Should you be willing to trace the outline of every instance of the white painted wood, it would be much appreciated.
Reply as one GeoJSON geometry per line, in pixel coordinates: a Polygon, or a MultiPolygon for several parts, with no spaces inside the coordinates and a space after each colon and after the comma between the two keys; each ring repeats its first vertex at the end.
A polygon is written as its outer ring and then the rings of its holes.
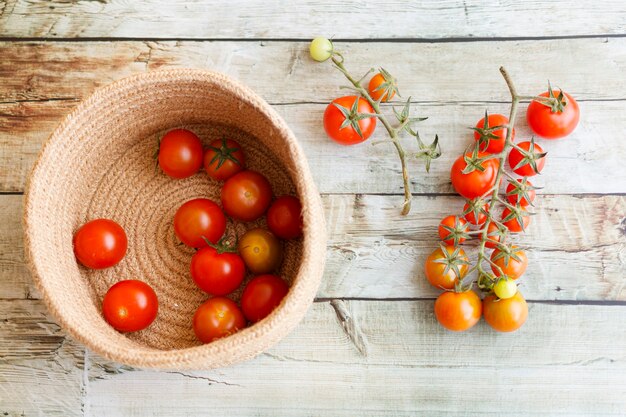
{"type": "Polygon", "coordinates": [[[562,306],[531,304],[528,323],[516,334],[496,334],[483,321],[468,333],[456,334],[445,331],[435,323],[431,301],[377,302],[351,301],[334,308],[328,303],[316,303],[300,326],[278,346],[250,362],[217,371],[160,372],[123,369],[90,354],[88,411],[97,416],[136,415],[187,416],[200,409],[216,414],[268,416],[354,415],[377,416],[416,415],[501,415],[506,409],[507,415],[620,415],[626,407],[625,333],[615,324],[626,319],[626,308],[611,306],[562,306]],[[347,315],[352,322],[349,333],[339,324],[347,315]],[[354,346],[355,331],[359,331],[362,348],[354,346]]]}
{"type": "Polygon", "coordinates": [[[343,38],[418,38],[544,36],[619,34],[626,32],[626,16],[622,2],[615,0],[598,2],[584,1],[575,2],[538,0],[521,2],[509,2],[470,0],[448,0],[440,2],[407,2],[398,0],[382,2],[349,0],[340,2],[325,0],[289,2],[282,1],[240,0],[228,2],[198,0],[173,3],[165,0],[133,1],[115,0],[100,2],[75,1],[7,0],[0,10],[0,34],[7,36],[46,37],[133,37],[236,38],[308,38],[321,35],[343,38]]]}
{"type": "MultiPolygon", "coordinates": [[[[408,217],[401,216],[398,208],[402,200],[401,196],[349,195],[324,195],[323,199],[329,235],[327,262],[324,278],[318,294],[320,298],[351,297],[378,298],[435,297],[440,293],[425,280],[422,269],[426,258],[438,245],[437,224],[447,214],[460,213],[464,201],[459,197],[415,197],[413,211],[408,217]]],[[[522,293],[530,300],[626,300],[626,196],[542,196],[538,198],[537,212],[525,236],[520,236],[519,243],[532,248],[528,254],[530,262],[526,275],[520,280],[522,293]]],[[[18,220],[21,215],[21,196],[0,196],[0,235],[7,236],[0,245],[0,298],[39,297],[23,263],[21,230],[18,220]]],[[[475,255],[475,248],[467,247],[468,254],[475,255]]]]}
{"type": "MultiPolygon", "coordinates": [[[[82,416],[83,376],[84,348],[65,336],[56,322],[48,316],[44,304],[39,300],[0,300],[0,416],[82,416]]],[[[4,273],[0,282],[4,286],[4,273]]]]}

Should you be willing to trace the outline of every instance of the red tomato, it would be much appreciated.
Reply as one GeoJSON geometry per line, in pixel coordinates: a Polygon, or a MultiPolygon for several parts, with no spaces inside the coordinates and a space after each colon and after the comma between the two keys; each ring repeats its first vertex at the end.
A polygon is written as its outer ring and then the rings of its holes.
{"type": "Polygon", "coordinates": [[[510,232],[516,233],[521,232],[527,229],[530,223],[530,216],[522,216],[523,228],[518,219],[514,217],[508,220],[504,220],[511,214],[511,210],[509,208],[505,208],[502,213],[502,224],[507,227],[510,232]]]}
{"type": "Polygon", "coordinates": [[[386,102],[394,97],[397,91],[396,80],[388,72],[381,68],[381,71],[372,77],[368,85],[368,92],[373,100],[378,101],[386,102]]]}
{"type": "Polygon", "coordinates": [[[528,265],[528,259],[525,251],[521,250],[517,246],[513,246],[510,252],[504,251],[497,249],[494,250],[491,256],[491,261],[495,264],[491,264],[491,268],[494,273],[494,275],[498,277],[502,275],[499,270],[501,270],[504,275],[514,280],[520,278],[524,273],[528,265]],[[519,261],[514,258],[511,253],[518,257],[519,261]],[[495,265],[496,265],[501,269],[498,270],[495,265]]]}
{"type": "Polygon", "coordinates": [[[551,96],[550,91],[540,94],[540,96],[547,97],[557,97],[558,103],[553,107],[542,104],[537,101],[533,101],[529,104],[527,112],[527,119],[529,127],[538,135],[547,139],[556,139],[564,137],[570,134],[576,127],[579,121],[580,114],[578,105],[575,99],[567,93],[563,93],[563,97],[559,98],[561,91],[556,90],[551,96]]]}
{"type": "Polygon", "coordinates": [[[528,314],[528,307],[526,301],[519,290],[513,297],[505,299],[500,299],[492,294],[487,296],[483,301],[483,308],[485,321],[494,329],[500,332],[511,332],[520,328],[526,321],[528,314]]]}
{"type": "Polygon", "coordinates": [[[204,343],[209,343],[217,339],[231,335],[244,328],[246,324],[243,314],[237,305],[231,300],[225,297],[213,297],[208,300],[199,306],[193,318],[193,328],[196,335],[199,340],[204,343]]]}
{"type": "Polygon", "coordinates": [[[438,229],[438,233],[442,241],[447,245],[458,245],[464,242],[468,236],[467,237],[467,232],[469,232],[469,226],[465,220],[457,216],[450,215],[444,218],[440,223],[438,229]]]}
{"type": "Polygon", "coordinates": [[[536,193],[532,183],[525,178],[523,179],[517,179],[517,185],[513,183],[509,182],[509,183],[506,189],[506,196],[508,201],[513,205],[518,205],[522,207],[525,207],[531,204],[534,200],[536,196],[536,193]]]}
{"type": "Polygon", "coordinates": [[[226,214],[236,220],[249,222],[256,220],[264,214],[270,205],[272,197],[272,191],[271,186],[266,177],[255,171],[248,170],[236,174],[227,180],[223,186],[221,192],[221,200],[226,214]]]}
{"type": "Polygon", "coordinates": [[[218,205],[211,200],[198,198],[184,203],[177,211],[174,218],[174,228],[177,236],[185,245],[195,248],[208,246],[204,238],[208,239],[212,243],[217,243],[224,234],[226,227],[226,219],[222,211],[218,205]]]}
{"type": "Polygon", "coordinates": [[[238,254],[230,252],[222,252],[212,247],[204,247],[195,253],[191,261],[191,274],[194,281],[200,289],[212,295],[226,295],[232,292],[239,287],[244,278],[246,270],[243,260],[238,254]]]}
{"type": "Polygon", "coordinates": [[[74,252],[76,257],[80,263],[87,267],[94,269],[101,269],[113,266],[119,263],[126,254],[128,242],[123,228],[114,221],[106,219],[96,219],[85,224],[78,229],[73,238],[74,252]]]}
{"type": "Polygon", "coordinates": [[[487,231],[487,238],[485,244],[486,247],[492,249],[497,247],[497,243],[503,241],[507,233],[507,229],[500,229],[494,222],[490,222],[487,231]]]}
{"type": "Polygon", "coordinates": [[[478,201],[473,199],[470,203],[466,203],[463,208],[464,217],[470,224],[477,225],[481,225],[485,223],[488,215],[484,214],[489,212],[489,203],[482,203],[483,200],[478,201]]]}
{"type": "Polygon", "coordinates": [[[303,227],[302,212],[302,208],[300,202],[296,197],[290,196],[282,196],[275,201],[270,207],[267,214],[267,223],[270,230],[277,236],[283,239],[293,239],[301,236],[303,227]]]}
{"type": "MultiPolygon", "coordinates": [[[[454,163],[451,169],[451,180],[455,189],[459,194],[468,199],[480,197],[487,194],[495,184],[499,163],[497,159],[488,159],[477,163],[485,169],[483,171],[476,169],[466,174],[461,171],[466,169],[468,163],[465,158],[472,158],[472,153],[468,153],[460,156],[454,163]]],[[[477,156],[480,158],[489,157],[488,153],[479,152],[477,156]]]]}
{"type": "MultiPolygon", "coordinates": [[[[494,130],[493,127],[501,126],[508,124],[509,120],[506,116],[499,114],[488,114],[486,118],[484,117],[477,123],[474,129],[474,136],[475,140],[480,142],[479,149],[484,152],[491,153],[499,153],[503,151],[505,145],[507,130],[509,129],[503,128],[494,130]]],[[[515,129],[513,129],[511,140],[513,141],[515,134],[515,129]]]]}
{"type": "Polygon", "coordinates": [[[132,332],[141,330],[146,328],[153,322],[157,315],[158,309],[158,299],[153,289],[147,284],[138,280],[125,280],[117,283],[110,287],[103,300],[102,308],[103,314],[107,322],[118,331],[125,332],[132,332]]]}
{"type": "Polygon", "coordinates": [[[445,328],[452,331],[465,331],[472,327],[479,321],[482,311],[482,306],[481,301],[477,294],[473,291],[457,292],[446,291],[439,296],[435,302],[434,308],[436,317],[440,324],[445,328]]]}
{"type": "Polygon", "coordinates": [[[278,276],[268,274],[258,276],[251,280],[247,285],[242,295],[241,302],[243,312],[246,318],[252,322],[256,322],[261,320],[267,316],[278,306],[289,290],[288,285],[278,276]]]}
{"type": "Polygon", "coordinates": [[[233,140],[224,138],[220,140],[215,140],[210,143],[209,148],[204,155],[204,166],[205,170],[210,177],[219,181],[224,181],[246,168],[245,167],[245,158],[244,153],[240,144],[233,140]]]}
{"type": "Polygon", "coordinates": [[[425,264],[425,275],[430,284],[437,288],[450,289],[454,288],[459,279],[463,279],[469,269],[469,260],[466,254],[462,248],[456,248],[453,246],[446,246],[445,251],[440,247],[434,250],[427,258],[425,264]],[[458,269],[458,275],[456,272],[458,269]]]}
{"type": "Polygon", "coordinates": [[[203,157],[203,152],[202,145],[199,139],[193,132],[183,129],[176,129],[170,131],[164,135],[159,144],[158,160],[160,168],[169,176],[175,178],[186,178],[198,172],[202,165],[203,157]]]}
{"type": "Polygon", "coordinates": [[[541,172],[545,164],[545,155],[541,146],[533,142],[526,141],[518,144],[518,146],[529,153],[529,155],[525,155],[517,149],[513,149],[510,151],[508,160],[511,168],[515,173],[521,176],[533,176],[541,172]],[[534,162],[536,169],[532,167],[534,162]]]}
{"type": "Polygon", "coordinates": [[[373,114],[374,110],[370,104],[364,98],[358,97],[358,103],[356,96],[344,96],[336,99],[327,106],[323,118],[324,128],[328,136],[339,144],[346,145],[352,145],[360,143],[368,139],[374,132],[376,125],[376,118],[371,117],[358,120],[358,114],[373,114]]]}

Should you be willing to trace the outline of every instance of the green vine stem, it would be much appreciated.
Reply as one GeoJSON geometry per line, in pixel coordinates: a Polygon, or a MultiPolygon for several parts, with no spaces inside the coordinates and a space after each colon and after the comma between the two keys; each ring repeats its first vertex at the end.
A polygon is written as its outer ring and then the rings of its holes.
{"type": "Polygon", "coordinates": [[[396,113],[399,123],[396,127],[392,126],[388,119],[382,112],[380,106],[381,101],[374,100],[369,93],[367,89],[361,83],[374,69],[370,69],[359,81],[348,72],[343,63],[343,56],[334,50],[331,59],[336,68],[340,71],[351,84],[353,89],[369,103],[375,112],[374,116],[382,123],[388,133],[390,141],[394,146],[400,159],[402,172],[404,195],[404,200],[401,213],[403,215],[410,213],[412,195],[410,185],[410,175],[408,169],[407,158],[407,154],[402,145],[399,138],[400,133],[405,130],[415,137],[418,143],[420,150],[415,156],[417,158],[422,158],[426,160],[426,169],[429,170],[431,160],[437,158],[442,154],[438,143],[438,137],[435,137],[435,141],[430,145],[425,145],[421,140],[417,132],[411,130],[410,125],[411,121],[418,121],[423,119],[409,117],[409,113],[410,97],[405,106],[405,110],[400,114],[396,113]]]}

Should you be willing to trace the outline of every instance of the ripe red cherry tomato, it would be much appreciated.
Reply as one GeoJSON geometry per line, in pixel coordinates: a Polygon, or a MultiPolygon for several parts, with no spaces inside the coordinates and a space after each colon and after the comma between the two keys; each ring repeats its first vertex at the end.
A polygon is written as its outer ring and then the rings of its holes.
{"type": "Polygon", "coordinates": [[[107,219],[96,219],[85,224],[78,229],[74,236],[73,242],[75,255],[79,262],[85,266],[94,269],[101,269],[113,266],[117,264],[122,260],[126,253],[128,244],[126,235],[123,228],[114,221],[107,219]]]}
{"type": "Polygon", "coordinates": [[[227,180],[235,174],[245,169],[245,157],[241,145],[237,142],[233,140],[224,138],[220,140],[215,140],[210,143],[209,147],[204,156],[204,166],[205,170],[210,177],[219,181],[227,180]]]}
{"type": "Polygon", "coordinates": [[[213,297],[201,305],[197,310],[193,318],[193,328],[196,335],[199,340],[204,343],[209,343],[217,339],[233,334],[246,327],[246,323],[243,314],[237,305],[231,300],[225,297],[213,297]]]}
{"type": "Polygon", "coordinates": [[[153,289],[147,284],[138,280],[125,280],[117,283],[110,287],[103,300],[102,308],[103,314],[107,322],[118,331],[125,332],[132,332],[141,330],[146,328],[155,320],[158,310],[158,299],[153,289]]]}
{"type": "MultiPolygon", "coordinates": [[[[535,162],[537,170],[536,171],[526,157],[526,162],[520,165],[525,159],[525,156],[519,150],[514,148],[510,151],[508,159],[511,169],[517,174],[521,176],[533,176],[541,172],[545,164],[546,159],[545,156],[535,159],[535,162]]],[[[518,144],[519,147],[528,152],[531,148],[533,148],[530,152],[534,154],[539,154],[543,153],[543,149],[539,145],[535,143],[531,147],[531,142],[527,141],[518,144]]]]}
{"type": "Polygon", "coordinates": [[[256,322],[261,320],[270,314],[280,303],[288,292],[289,288],[287,284],[280,278],[274,275],[267,274],[258,276],[251,280],[247,285],[242,295],[241,302],[243,312],[246,318],[252,322],[256,322]]]}
{"type": "Polygon", "coordinates": [[[444,244],[457,246],[463,243],[466,239],[466,235],[469,231],[469,226],[466,220],[458,216],[450,215],[440,221],[438,229],[438,233],[444,244]]]}
{"type": "Polygon", "coordinates": [[[277,236],[283,239],[293,239],[301,236],[303,227],[302,213],[302,208],[300,202],[296,197],[290,196],[282,196],[275,201],[270,207],[267,214],[267,223],[270,230],[277,236]]]}
{"type": "Polygon", "coordinates": [[[500,229],[494,222],[490,222],[487,231],[487,238],[485,244],[486,247],[491,249],[496,248],[498,243],[502,241],[505,236],[507,229],[500,229]]]}
{"type": "MultiPolygon", "coordinates": [[[[487,218],[485,212],[489,212],[489,203],[484,203],[481,209],[474,210],[470,208],[470,204],[466,202],[463,208],[463,212],[465,213],[464,217],[470,224],[477,225],[483,225],[487,218]],[[478,216],[475,216],[477,212],[478,216]]],[[[476,205],[476,201],[472,201],[473,207],[479,207],[476,205]]]]}
{"type": "Polygon", "coordinates": [[[204,247],[194,254],[191,261],[191,274],[194,281],[200,289],[212,295],[226,295],[237,289],[243,280],[245,275],[245,266],[243,260],[238,254],[230,252],[221,252],[212,247],[204,247]]]}
{"type": "MultiPolygon", "coordinates": [[[[474,135],[475,141],[483,141],[479,149],[484,152],[491,153],[500,153],[504,148],[507,131],[506,128],[495,130],[491,129],[494,127],[508,124],[508,119],[506,116],[499,114],[489,114],[487,117],[487,123],[486,125],[484,116],[476,125],[474,135]]],[[[515,129],[513,129],[511,140],[513,140],[515,136],[515,129]]]]}
{"type": "MultiPolygon", "coordinates": [[[[488,159],[480,162],[480,166],[482,166],[483,170],[475,169],[471,172],[467,174],[462,173],[468,164],[464,158],[464,155],[460,155],[454,163],[451,169],[451,181],[456,191],[465,198],[471,199],[485,195],[495,184],[499,163],[497,159],[488,159]]],[[[479,152],[477,158],[484,158],[490,154],[479,152]]],[[[471,158],[473,153],[467,153],[465,157],[471,158]]]]}
{"type": "Polygon", "coordinates": [[[386,102],[390,100],[394,97],[397,90],[396,81],[387,71],[383,70],[372,77],[368,85],[368,91],[371,97],[376,101],[386,102]]]}
{"type": "Polygon", "coordinates": [[[483,308],[485,321],[493,328],[500,332],[511,332],[517,330],[526,322],[528,314],[528,309],[527,302],[519,291],[513,297],[505,299],[499,299],[493,294],[486,296],[483,302],[483,308]]]}
{"type": "Polygon", "coordinates": [[[374,132],[376,125],[376,118],[371,117],[357,120],[356,115],[366,113],[373,114],[374,110],[370,104],[364,98],[353,96],[346,96],[335,99],[327,106],[323,118],[324,128],[328,136],[339,144],[346,145],[352,145],[360,143],[368,139],[374,132]],[[346,120],[350,120],[346,126],[342,127],[346,120]],[[361,134],[360,136],[356,128],[358,124],[361,134]],[[356,113],[354,106],[358,98],[356,113]],[[341,105],[342,109],[336,107],[341,105]]]}
{"type": "Polygon", "coordinates": [[[517,186],[510,182],[506,188],[506,195],[507,199],[511,204],[520,206],[525,207],[531,204],[534,200],[536,196],[536,192],[533,188],[533,184],[526,179],[517,179],[517,186]]]}
{"type": "Polygon", "coordinates": [[[519,221],[516,217],[506,220],[505,219],[510,215],[511,211],[509,208],[505,208],[502,213],[502,224],[508,228],[510,232],[516,233],[521,232],[527,229],[530,223],[530,216],[522,216],[523,228],[519,221]]]}
{"type": "MultiPolygon", "coordinates": [[[[564,93],[563,101],[565,104],[555,111],[550,107],[533,100],[529,105],[527,112],[527,119],[529,127],[538,135],[547,139],[556,139],[564,137],[570,134],[576,127],[579,121],[580,114],[578,105],[575,99],[567,93],[564,93]]],[[[539,95],[545,97],[550,97],[550,92],[545,92],[539,95]]],[[[553,97],[558,97],[560,93],[558,90],[553,92],[553,97]]]]}
{"type": "Polygon", "coordinates": [[[236,220],[249,222],[256,220],[264,214],[271,203],[272,193],[271,185],[265,176],[255,171],[248,170],[236,174],[227,180],[222,189],[221,194],[222,205],[226,214],[236,220]]]}
{"type": "Polygon", "coordinates": [[[179,179],[188,177],[198,172],[202,165],[203,157],[203,152],[202,145],[199,139],[193,132],[183,129],[176,129],[168,132],[164,135],[159,144],[158,161],[161,168],[168,176],[179,179]]]}
{"type": "Polygon", "coordinates": [[[177,211],[174,218],[174,228],[177,236],[185,245],[195,248],[207,246],[204,237],[213,243],[217,243],[224,234],[226,227],[226,219],[222,211],[218,205],[211,200],[198,198],[184,203],[177,211]]]}

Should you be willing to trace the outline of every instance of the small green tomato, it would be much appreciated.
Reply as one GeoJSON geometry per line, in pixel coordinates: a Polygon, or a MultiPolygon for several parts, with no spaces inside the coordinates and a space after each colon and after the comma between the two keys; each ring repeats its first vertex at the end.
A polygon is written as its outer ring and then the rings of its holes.
{"type": "Polygon", "coordinates": [[[333,51],[333,44],[329,39],[321,37],[313,39],[310,45],[310,54],[313,59],[319,62],[327,61],[331,56],[333,51]]]}
{"type": "Polygon", "coordinates": [[[507,299],[513,297],[517,292],[517,286],[513,279],[501,279],[494,285],[493,290],[497,297],[501,299],[507,299]]]}

